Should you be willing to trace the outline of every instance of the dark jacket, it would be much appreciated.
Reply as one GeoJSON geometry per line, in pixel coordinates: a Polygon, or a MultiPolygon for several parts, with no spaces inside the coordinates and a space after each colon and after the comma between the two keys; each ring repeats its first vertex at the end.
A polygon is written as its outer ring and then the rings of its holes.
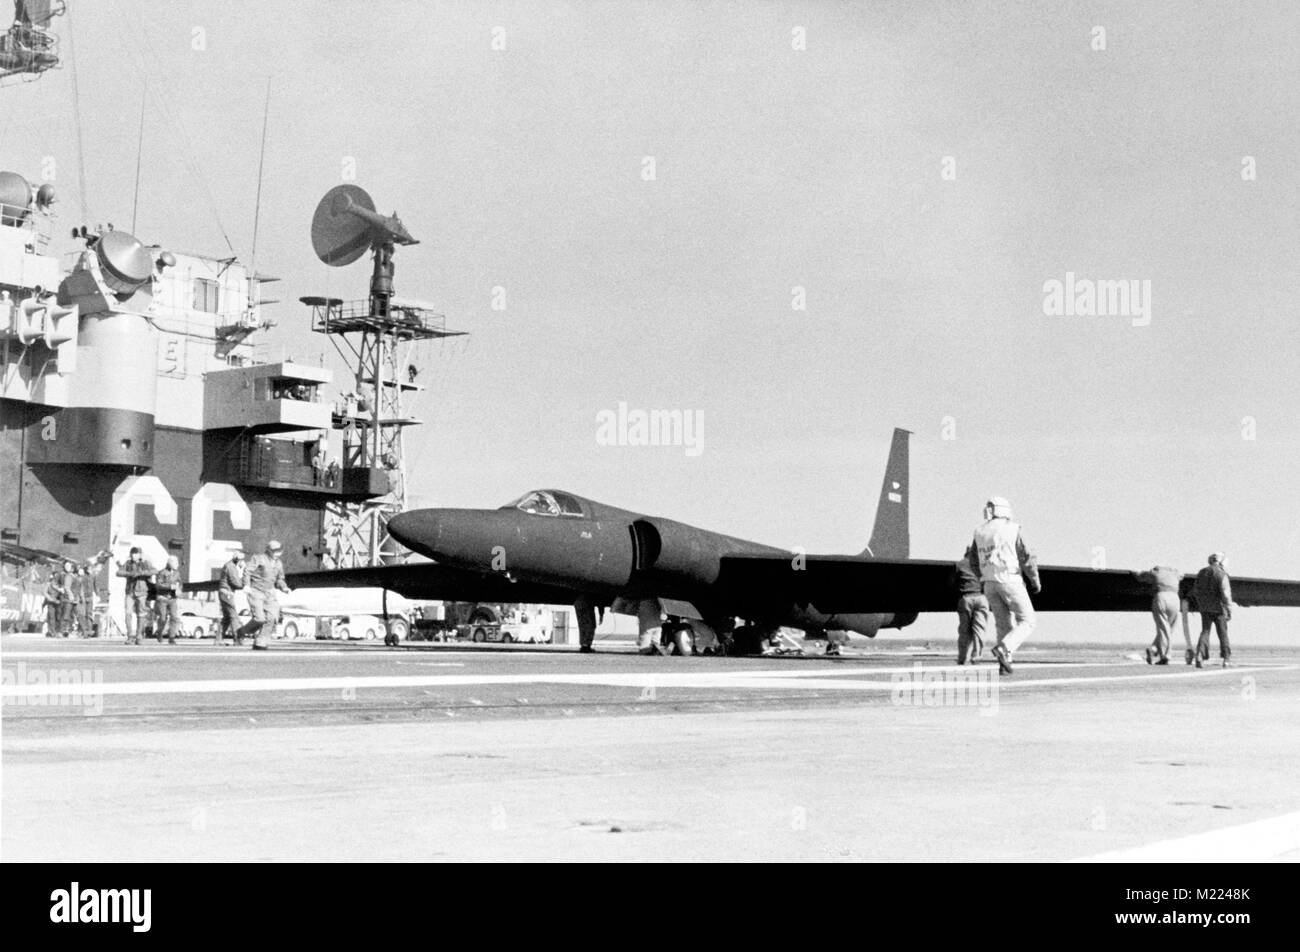
{"type": "Polygon", "coordinates": [[[155,582],[156,596],[162,598],[174,598],[179,592],[181,585],[181,577],[179,571],[169,568],[165,568],[157,573],[155,582]]]}
{"type": "Polygon", "coordinates": [[[56,605],[62,601],[64,589],[64,574],[60,571],[50,573],[48,578],[45,593],[45,603],[56,605]]]}
{"type": "Polygon", "coordinates": [[[156,574],[156,570],[146,561],[142,560],[129,560],[120,567],[116,574],[127,579],[126,593],[129,597],[133,595],[144,596],[149,595],[149,578],[156,574]]]}
{"type": "Polygon", "coordinates": [[[244,588],[244,573],[242,563],[231,559],[226,562],[221,570],[218,585],[219,592],[233,595],[233,592],[244,588]]]}
{"type": "Polygon", "coordinates": [[[967,551],[963,559],[955,563],[956,579],[956,585],[959,596],[982,594],[982,585],[978,572],[972,568],[972,548],[967,551]]]}
{"type": "Polygon", "coordinates": [[[1229,578],[1225,570],[1218,563],[1203,567],[1197,575],[1193,591],[1197,610],[1202,613],[1213,614],[1223,613],[1231,608],[1231,591],[1229,578]]]}

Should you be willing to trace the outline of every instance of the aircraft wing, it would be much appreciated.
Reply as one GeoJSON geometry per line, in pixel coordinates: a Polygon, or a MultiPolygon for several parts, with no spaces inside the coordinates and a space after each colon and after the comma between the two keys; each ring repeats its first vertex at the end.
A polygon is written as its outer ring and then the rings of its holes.
{"type": "MultiPolygon", "coordinates": [[[[350,587],[383,588],[414,600],[472,601],[536,604],[571,604],[580,593],[563,587],[527,582],[514,582],[501,573],[484,574],[428,562],[294,573],[285,575],[289,588],[345,588],[350,587]]],[[[186,585],[188,591],[215,590],[217,583],[213,581],[186,585]]]]}
{"type": "Polygon", "coordinates": [[[1294,607],[1300,604],[1300,581],[1229,577],[1230,585],[1234,604],[1248,607],[1253,606],[1294,607]]]}
{"type": "MultiPolygon", "coordinates": [[[[730,600],[757,600],[765,605],[810,604],[823,613],[955,612],[957,594],[956,575],[952,562],[920,560],[871,560],[853,556],[786,556],[724,556],[718,582],[730,600]]],[[[1033,597],[1034,608],[1041,611],[1150,611],[1152,596],[1150,587],[1135,571],[1053,566],[1039,566],[1042,591],[1033,597]]],[[[1231,578],[1234,602],[1242,606],[1262,605],[1300,607],[1300,582],[1252,578],[1231,578]]],[[[1183,591],[1188,591],[1193,575],[1183,579],[1183,591]]]]}

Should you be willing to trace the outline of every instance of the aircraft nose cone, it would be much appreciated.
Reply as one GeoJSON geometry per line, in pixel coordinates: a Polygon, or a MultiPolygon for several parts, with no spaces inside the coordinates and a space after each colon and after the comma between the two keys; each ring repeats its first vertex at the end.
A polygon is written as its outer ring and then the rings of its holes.
{"type": "Polygon", "coordinates": [[[406,547],[430,557],[436,557],[436,552],[440,538],[440,519],[438,510],[415,510],[400,513],[392,517],[388,523],[388,531],[392,537],[406,547]]]}

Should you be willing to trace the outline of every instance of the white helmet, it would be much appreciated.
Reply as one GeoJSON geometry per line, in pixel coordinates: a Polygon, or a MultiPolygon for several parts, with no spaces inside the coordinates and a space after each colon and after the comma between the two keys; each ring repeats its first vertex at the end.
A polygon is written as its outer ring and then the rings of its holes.
{"type": "Polygon", "coordinates": [[[988,499],[985,505],[985,514],[986,518],[996,518],[1000,517],[1010,519],[1012,518],[1012,511],[1010,503],[1005,497],[997,496],[993,496],[988,499]]]}

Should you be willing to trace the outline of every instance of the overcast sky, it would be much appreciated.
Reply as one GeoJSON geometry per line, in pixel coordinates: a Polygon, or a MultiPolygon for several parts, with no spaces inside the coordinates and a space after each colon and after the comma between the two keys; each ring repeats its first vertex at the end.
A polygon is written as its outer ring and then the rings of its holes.
{"type": "MultiPolygon", "coordinates": [[[[295,299],[311,292],[364,297],[368,265],[330,270],[313,257],[307,230],[316,201],[355,164],[356,180],[423,243],[397,251],[398,293],[435,302],[470,337],[429,349],[416,413],[427,421],[407,443],[414,501],[429,505],[494,506],[542,484],[771,543],[856,553],[865,544],[892,426],[913,428],[913,555],[946,559],[961,553],[989,493],[1010,496],[1030,543],[1049,564],[1091,564],[1101,546],[1109,566],[1198,566],[1211,549],[1227,549],[1237,574],[1300,577],[1300,422],[1296,415],[1300,9],[1289,3],[357,3],[73,2],[89,220],[130,225],[140,99],[148,83],[138,235],[183,250],[250,254],[261,117],[268,76],[272,94],[257,267],[278,275],[275,346],[309,361],[328,349],[295,299]],[[619,405],[702,414],[704,448],[600,446],[596,415],[619,405]],[[1045,281],[1075,279],[1150,281],[1150,317],[1045,315],[1045,281]],[[505,288],[506,310],[492,310],[493,287],[505,288]],[[794,287],[805,288],[806,310],[792,309],[794,287]]],[[[46,156],[56,157],[63,225],[80,218],[71,67],[0,93],[0,166],[37,178],[46,156]]]]}

